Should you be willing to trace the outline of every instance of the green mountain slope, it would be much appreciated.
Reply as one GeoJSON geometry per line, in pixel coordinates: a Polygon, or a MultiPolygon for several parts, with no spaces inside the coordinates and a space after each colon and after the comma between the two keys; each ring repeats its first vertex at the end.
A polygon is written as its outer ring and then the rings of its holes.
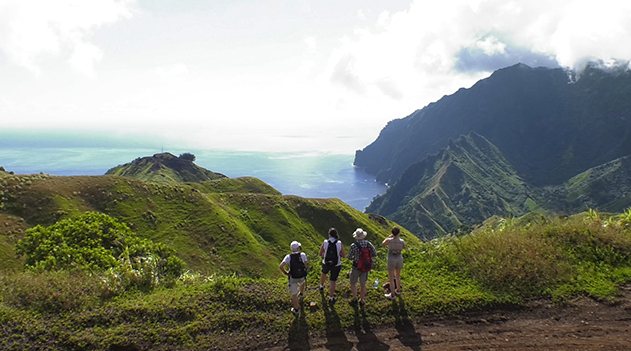
{"type": "Polygon", "coordinates": [[[366,210],[381,214],[398,222],[420,237],[433,238],[439,234],[448,232],[461,226],[481,222],[494,215],[511,216],[523,215],[529,211],[530,196],[531,190],[521,179],[510,163],[505,158],[500,150],[475,132],[454,141],[450,140],[448,147],[416,164],[411,165],[394,185],[384,194],[376,198],[366,210]]]}
{"type": "MultiPolygon", "coordinates": [[[[305,251],[314,259],[329,227],[334,226],[340,231],[343,242],[348,246],[352,241],[351,233],[359,226],[368,231],[370,240],[380,240],[387,236],[393,223],[358,211],[338,199],[307,199],[294,196],[283,196],[263,182],[255,178],[219,179],[200,183],[162,184],[118,176],[81,176],[63,177],[40,175],[14,175],[0,177],[0,257],[4,257],[2,269],[19,267],[12,245],[23,236],[25,230],[38,224],[49,225],[67,216],[87,211],[103,212],[126,223],[142,237],[173,246],[191,270],[209,273],[236,273],[252,277],[272,277],[281,275],[278,265],[293,239],[300,241],[305,251]]],[[[405,230],[406,237],[412,246],[419,241],[405,230]]]]}
{"type": "Polygon", "coordinates": [[[226,176],[195,165],[192,161],[182,157],[177,157],[169,153],[162,153],[147,157],[139,158],[129,163],[112,168],[105,173],[108,175],[115,175],[135,178],[151,182],[165,184],[169,184],[189,182],[200,182],[222,178],[226,176]]]}
{"type": "Polygon", "coordinates": [[[523,181],[510,162],[506,160],[501,151],[487,140],[474,132],[449,143],[448,147],[416,164],[411,165],[395,184],[384,194],[375,198],[366,211],[383,215],[402,225],[421,238],[428,239],[465,227],[480,223],[493,216],[510,217],[519,217],[531,212],[542,214],[570,214],[583,212],[589,208],[607,212],[621,212],[631,207],[631,156],[623,157],[577,175],[561,185],[538,187],[523,181]]]}
{"type": "Polygon", "coordinates": [[[587,207],[607,212],[620,212],[631,207],[631,156],[626,156],[607,163],[601,166],[590,169],[572,178],[559,187],[551,187],[548,191],[558,194],[562,194],[565,196],[549,196],[550,207],[554,207],[562,211],[574,213],[584,211],[587,207]],[[561,203],[553,200],[563,199],[561,203]]]}

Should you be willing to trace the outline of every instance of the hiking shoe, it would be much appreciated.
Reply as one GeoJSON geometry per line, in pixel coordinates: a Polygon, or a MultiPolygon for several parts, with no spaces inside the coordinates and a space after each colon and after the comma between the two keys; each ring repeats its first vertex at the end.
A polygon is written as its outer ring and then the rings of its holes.
{"type": "Polygon", "coordinates": [[[384,294],[385,297],[389,299],[394,300],[396,298],[396,294],[392,293],[391,293],[384,294]]]}
{"type": "Polygon", "coordinates": [[[357,306],[358,302],[359,301],[355,298],[354,298],[350,300],[349,304],[354,307],[357,306]]]}
{"type": "Polygon", "coordinates": [[[333,296],[332,298],[330,295],[329,300],[329,304],[335,304],[336,300],[337,300],[336,297],[333,296]]]}
{"type": "Polygon", "coordinates": [[[300,315],[299,314],[299,310],[296,309],[292,307],[291,310],[292,313],[296,316],[300,315]]]}
{"type": "Polygon", "coordinates": [[[324,286],[322,285],[319,286],[319,291],[322,292],[324,291],[324,286]]]}
{"type": "Polygon", "coordinates": [[[304,295],[301,291],[298,295],[299,299],[303,299],[304,297],[304,295]]]}
{"type": "Polygon", "coordinates": [[[364,308],[366,305],[366,303],[364,299],[360,299],[359,302],[360,307],[364,308]]]}

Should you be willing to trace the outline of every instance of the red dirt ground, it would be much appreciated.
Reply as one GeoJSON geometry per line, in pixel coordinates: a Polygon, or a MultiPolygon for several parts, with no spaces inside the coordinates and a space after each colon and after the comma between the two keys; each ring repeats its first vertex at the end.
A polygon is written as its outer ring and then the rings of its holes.
{"type": "Polygon", "coordinates": [[[550,351],[565,350],[577,351],[608,350],[631,351],[631,285],[622,290],[622,296],[613,303],[598,302],[588,298],[579,298],[562,307],[556,307],[546,302],[534,302],[519,310],[500,310],[488,312],[480,312],[448,317],[434,316],[414,320],[400,319],[394,325],[372,329],[365,324],[355,330],[345,332],[329,330],[324,337],[292,335],[291,329],[287,339],[270,348],[261,347],[261,350],[275,351],[288,350],[373,351],[431,351],[442,350],[452,351],[471,350],[550,351]]]}

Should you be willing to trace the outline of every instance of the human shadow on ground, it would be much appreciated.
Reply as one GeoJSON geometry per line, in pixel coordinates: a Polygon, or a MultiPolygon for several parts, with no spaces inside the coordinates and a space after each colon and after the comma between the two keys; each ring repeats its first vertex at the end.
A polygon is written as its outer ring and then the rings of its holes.
{"type": "Polygon", "coordinates": [[[293,351],[297,351],[310,350],[311,346],[309,340],[309,331],[304,310],[304,305],[301,300],[301,311],[300,315],[295,318],[289,330],[288,345],[289,350],[293,351]]]}
{"type": "Polygon", "coordinates": [[[350,351],[355,345],[347,339],[341,324],[340,318],[335,309],[335,304],[330,304],[328,301],[328,297],[321,291],[321,301],[325,319],[325,330],[327,342],[326,343],[326,349],[332,351],[350,351]]]}
{"type": "Polygon", "coordinates": [[[398,338],[401,342],[404,345],[415,351],[422,351],[422,339],[421,334],[417,332],[413,324],[410,320],[404,300],[400,297],[397,297],[397,299],[393,301],[392,307],[395,318],[395,327],[399,335],[398,338]]]}
{"type": "Polygon", "coordinates": [[[353,306],[354,312],[354,330],[359,343],[356,346],[358,351],[385,351],[389,350],[390,346],[380,341],[374,333],[373,333],[367,320],[365,310],[356,305],[353,306]]]}

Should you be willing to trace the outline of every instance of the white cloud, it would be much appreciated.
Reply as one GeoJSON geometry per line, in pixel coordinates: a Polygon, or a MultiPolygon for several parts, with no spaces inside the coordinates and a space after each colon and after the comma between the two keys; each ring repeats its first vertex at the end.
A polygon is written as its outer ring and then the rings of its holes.
{"type": "Polygon", "coordinates": [[[475,45],[475,46],[483,51],[485,55],[504,54],[506,49],[506,45],[493,36],[489,37],[483,39],[485,40],[478,40],[475,45]]]}
{"type": "Polygon", "coordinates": [[[384,98],[407,99],[408,104],[420,107],[462,87],[466,87],[495,70],[521,62],[534,66],[578,68],[587,58],[606,60],[610,58],[631,59],[631,2],[604,0],[597,3],[581,0],[556,0],[552,2],[545,0],[479,0],[474,2],[467,0],[453,0],[437,1],[415,0],[408,10],[392,13],[385,10],[371,26],[362,22],[351,36],[345,37],[330,56],[326,73],[334,83],[340,83],[352,91],[360,93],[371,99],[375,99],[375,92],[380,92],[384,98]]]}
{"type": "Polygon", "coordinates": [[[0,48],[13,63],[26,68],[36,74],[40,74],[40,67],[43,61],[51,57],[60,57],[68,62],[77,71],[90,77],[94,77],[94,63],[99,61],[103,55],[100,49],[89,41],[95,29],[101,26],[115,22],[122,19],[131,17],[135,0],[4,0],[0,2],[0,48]]]}

